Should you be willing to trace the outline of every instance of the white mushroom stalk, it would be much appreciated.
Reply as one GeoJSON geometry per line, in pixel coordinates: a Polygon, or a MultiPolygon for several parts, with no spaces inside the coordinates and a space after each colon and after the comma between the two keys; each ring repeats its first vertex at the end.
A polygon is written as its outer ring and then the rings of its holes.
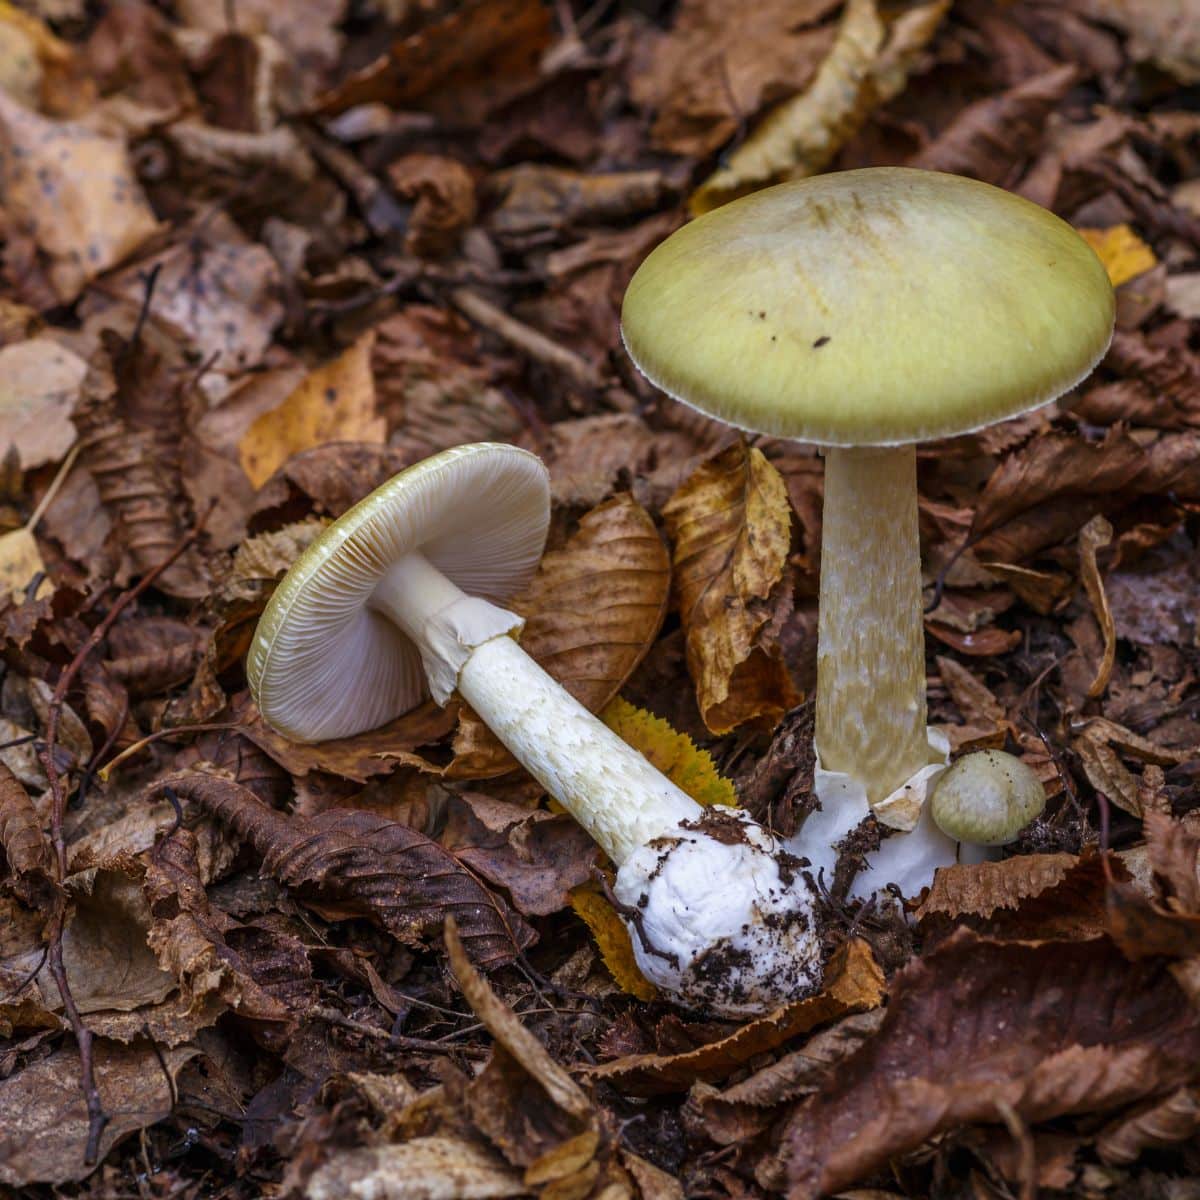
{"type": "Polygon", "coordinates": [[[410,708],[421,698],[420,673],[439,704],[458,692],[531,774],[589,833],[617,867],[614,894],[630,929],[635,957],[647,978],[688,1005],[731,1017],[770,1010],[820,985],[821,965],[814,892],[801,872],[802,864],[740,809],[704,809],[604,725],[536,664],[515,642],[522,619],[458,585],[451,572],[495,598],[517,589],[535,566],[549,515],[546,470],[534,456],[510,447],[483,445],[448,450],[396,477],[329,528],[289,571],[260,622],[246,671],[264,718],[294,739],[313,741],[368,729],[410,708]]]}

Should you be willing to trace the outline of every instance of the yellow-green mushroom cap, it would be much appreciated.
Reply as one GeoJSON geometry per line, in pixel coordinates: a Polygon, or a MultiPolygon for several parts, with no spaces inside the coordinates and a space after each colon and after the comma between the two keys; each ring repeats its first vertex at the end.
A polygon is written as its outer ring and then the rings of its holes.
{"type": "Polygon", "coordinates": [[[523,588],[535,572],[544,547],[550,515],[549,476],[543,463],[534,454],[506,444],[477,443],[446,450],[401,472],[341,516],[304,551],[277,588],[259,622],[245,665],[251,693],[267,723],[295,741],[314,742],[351,735],[384,724],[414,707],[427,695],[425,672],[417,646],[371,604],[372,595],[392,566],[416,551],[463,592],[499,604],[523,588]]]}
{"type": "Polygon", "coordinates": [[[1064,221],[1029,201],[973,179],[906,168],[869,168],[787,183],[738,199],[689,223],[659,245],[636,271],[623,300],[622,331],[627,350],[642,373],[673,397],[740,428],[832,446],[896,445],[974,430],[1047,403],[1084,378],[1109,346],[1115,301],[1105,269],[1086,242],[1064,221]]]}

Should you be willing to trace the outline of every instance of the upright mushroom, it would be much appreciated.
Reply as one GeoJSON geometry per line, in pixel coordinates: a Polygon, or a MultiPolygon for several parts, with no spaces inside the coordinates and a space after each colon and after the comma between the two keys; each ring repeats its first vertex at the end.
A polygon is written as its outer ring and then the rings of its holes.
{"type": "Polygon", "coordinates": [[[289,737],[305,743],[346,736],[383,724],[416,705],[429,692],[443,705],[456,690],[537,780],[585,827],[618,868],[614,893],[627,910],[636,957],[646,976],[687,1003],[732,1016],[761,1011],[812,988],[820,981],[820,942],[810,891],[793,858],[741,810],[706,811],[593,716],[522,651],[515,640],[523,621],[498,605],[528,582],[541,555],[549,519],[549,476],[536,456],[509,446],[478,443],[443,452],[394,477],[331,525],[300,557],[277,589],[261,619],[246,662],[250,687],[265,721],[289,737]]]}
{"type": "Polygon", "coordinates": [[[1081,237],[1056,215],[1003,190],[965,178],[904,168],[876,168],[832,174],[766,189],[721,207],[680,229],[652,252],[634,275],[623,302],[622,329],[627,351],[642,373],[674,398],[746,430],[812,442],[826,448],[816,708],[817,790],[822,807],[802,832],[803,853],[819,866],[833,866],[835,843],[871,812],[882,825],[913,833],[885,840],[856,885],[862,894],[887,881],[919,886],[941,862],[953,861],[954,846],[923,813],[926,788],[946,762],[946,745],[926,729],[925,668],[914,442],[968,432],[1046,404],[1081,380],[1102,356],[1111,337],[1115,303],[1105,269],[1081,237]]]}

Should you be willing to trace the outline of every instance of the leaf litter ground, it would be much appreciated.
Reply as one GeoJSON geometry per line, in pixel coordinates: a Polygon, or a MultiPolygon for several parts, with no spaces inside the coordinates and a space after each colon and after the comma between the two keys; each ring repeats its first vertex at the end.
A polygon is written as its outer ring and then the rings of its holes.
{"type": "Polygon", "coordinates": [[[1189,89],[1200,79],[1200,4],[1105,0],[616,5],[386,0],[92,5],[31,0],[0,9],[0,1187],[17,1196],[603,1197],[1200,1196],[1200,792],[1200,554],[1200,126],[1189,89]],[[703,803],[741,802],[786,834],[809,804],[822,471],[812,447],[738,436],[648,388],[622,355],[616,322],[623,287],[643,255],[692,214],[776,180],[881,163],[954,171],[1012,189],[1064,215],[1098,250],[1118,290],[1118,334],[1093,378],[1048,410],[919,451],[931,714],[957,750],[1007,746],[1040,773],[1052,802],[1002,862],[945,870],[908,920],[829,897],[825,991],[740,1027],[671,1009],[637,973],[595,849],[465,709],[424,707],[381,730],[318,746],[291,745],[264,725],[247,696],[241,659],[275,582],[326,523],[405,465],[461,441],[513,441],[542,455],[553,477],[550,551],[519,607],[535,657],[703,803]]]}

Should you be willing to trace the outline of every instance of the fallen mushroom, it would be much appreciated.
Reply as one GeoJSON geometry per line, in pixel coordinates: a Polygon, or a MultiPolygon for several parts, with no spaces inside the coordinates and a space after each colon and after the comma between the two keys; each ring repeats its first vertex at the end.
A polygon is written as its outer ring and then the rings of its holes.
{"type": "Polygon", "coordinates": [[[523,621],[498,605],[528,582],[540,558],[550,517],[548,474],[536,456],[505,445],[476,444],[445,451],[402,472],[342,516],[302,554],[277,589],[261,619],[246,662],[249,685],[265,721],[288,737],[305,743],[347,736],[387,722],[415,706],[428,692],[442,705],[457,691],[533,776],[583,825],[617,867],[614,895],[625,912],[639,965],[649,979],[689,1004],[733,1017],[762,1011],[814,988],[821,978],[820,945],[812,891],[798,873],[800,863],[739,809],[705,810],[584,708],[522,651],[515,640],[523,621]]]}
{"type": "Polygon", "coordinates": [[[872,814],[887,836],[853,886],[866,895],[888,882],[917,888],[956,856],[956,845],[923,816],[927,788],[947,762],[948,743],[927,727],[915,442],[964,433],[1042,406],[1079,382],[1103,355],[1112,333],[1115,300],[1105,269],[1085,241],[1054,214],[1000,189],[961,177],[902,168],[876,168],[832,174],[769,188],[728,204],[686,225],[657,247],[636,271],[624,298],[621,329],[631,359],[648,378],[676,399],[743,429],[816,443],[825,448],[825,480],[816,707],[817,795],[821,806],[800,831],[796,850],[831,875],[839,842],[872,814]]]}
{"type": "Polygon", "coordinates": [[[1047,801],[1044,787],[1034,771],[1020,759],[1003,751],[985,750],[965,755],[955,761],[934,783],[929,803],[932,819],[947,837],[986,846],[999,846],[1011,843],[1027,825],[1041,815],[1047,801]]]}

